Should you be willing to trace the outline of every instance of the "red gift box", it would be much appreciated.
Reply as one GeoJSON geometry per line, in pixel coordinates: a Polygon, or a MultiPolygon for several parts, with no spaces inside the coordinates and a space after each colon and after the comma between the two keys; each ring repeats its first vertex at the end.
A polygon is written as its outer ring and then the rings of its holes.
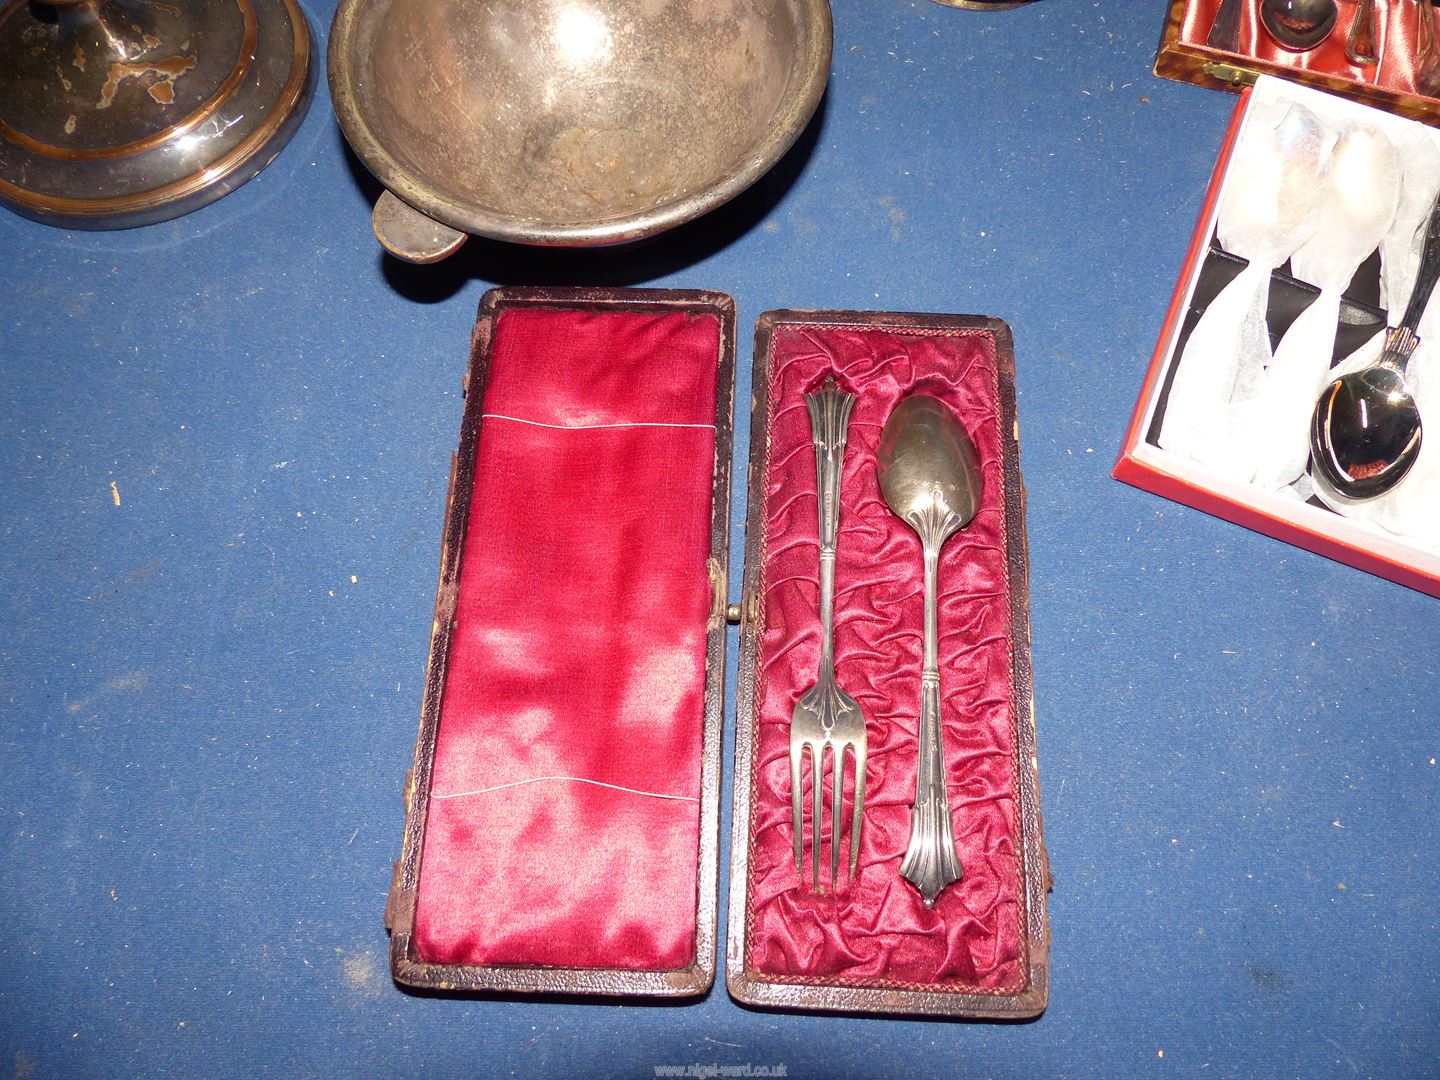
{"type": "MultiPolygon", "coordinates": [[[[1163,412],[1168,384],[1183,344],[1183,336],[1198,313],[1197,289],[1217,258],[1212,248],[1220,199],[1243,125],[1257,102],[1291,101],[1335,110],[1347,119],[1392,126],[1408,123],[1353,103],[1269,78],[1243,94],[1223,142],[1185,261],[1112,475],[1125,482],[1275,538],[1433,595],[1440,596],[1440,555],[1411,540],[1370,523],[1352,520],[1316,503],[1291,500],[1248,485],[1227,481],[1159,447],[1157,440],[1158,418],[1163,412]]],[[[1384,314],[1355,304],[1351,311],[1365,316],[1367,334],[1374,335],[1384,326],[1384,314]]],[[[1272,305],[1279,293],[1296,286],[1279,271],[1271,281],[1272,305]]]]}
{"type": "Polygon", "coordinates": [[[1374,4],[1376,64],[1355,63],[1347,57],[1347,42],[1358,11],[1358,0],[1337,0],[1337,19],[1331,34],[1311,50],[1295,51],[1282,48],[1261,24],[1261,0],[1238,0],[1237,34],[1231,50],[1210,45],[1210,33],[1224,0],[1170,0],[1154,68],[1158,76],[1231,91],[1253,85],[1260,76],[1280,77],[1428,123],[1440,121],[1440,81],[1434,73],[1437,54],[1426,49],[1427,36],[1420,22],[1423,6],[1410,0],[1374,4]]]}

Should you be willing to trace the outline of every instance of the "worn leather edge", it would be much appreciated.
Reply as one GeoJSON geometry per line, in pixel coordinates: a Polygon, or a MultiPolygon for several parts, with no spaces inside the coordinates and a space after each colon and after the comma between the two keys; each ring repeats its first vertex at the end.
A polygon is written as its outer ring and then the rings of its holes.
{"type": "Polygon", "coordinates": [[[1013,336],[1006,322],[992,317],[909,313],[776,310],[763,313],[757,322],[752,373],[751,441],[742,610],[750,614],[742,621],[738,681],[726,970],[727,990],[739,1003],[784,1010],[931,1016],[958,1019],[1024,1020],[1040,1015],[1048,1004],[1049,929],[1045,896],[1052,885],[1041,819],[1031,667],[1026,506],[1019,456],[1013,336]],[[745,962],[759,649],[763,612],[759,595],[763,549],[764,480],[767,470],[770,345],[775,330],[786,324],[818,324],[873,328],[975,330],[990,333],[994,342],[1003,434],[1003,470],[1006,485],[1007,559],[1011,581],[1012,677],[1016,724],[1016,781],[1022,845],[1026,939],[1026,985],[1016,993],[998,994],[822,985],[751,977],[745,962]]]}
{"type": "Polygon", "coordinates": [[[717,967],[719,815],[726,634],[724,620],[713,620],[707,630],[698,865],[696,955],[692,964],[677,970],[594,969],[512,965],[448,965],[422,961],[415,950],[413,927],[435,748],[473,479],[494,326],[502,308],[593,307],[598,310],[712,313],[720,319],[721,330],[716,379],[716,421],[709,562],[724,580],[728,574],[730,473],[733,441],[735,310],[733,299],[724,293],[692,290],[508,287],[489,290],[482,298],[472,337],[459,446],[453,457],[442,538],[440,569],[421,717],[412,770],[406,775],[406,810],[401,857],[395,866],[384,918],[391,935],[390,968],[396,983],[425,990],[513,994],[691,997],[705,994],[713,984],[717,967]]]}

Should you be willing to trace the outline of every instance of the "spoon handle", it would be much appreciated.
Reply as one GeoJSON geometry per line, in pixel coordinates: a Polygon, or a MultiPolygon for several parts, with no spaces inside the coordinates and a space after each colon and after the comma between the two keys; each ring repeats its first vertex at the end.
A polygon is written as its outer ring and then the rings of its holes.
{"type": "Polygon", "coordinates": [[[1206,43],[1208,47],[1219,50],[1233,52],[1238,51],[1239,39],[1240,0],[1223,0],[1210,29],[1206,43]]]}
{"type": "Polygon", "coordinates": [[[833,672],[834,656],[833,647],[834,579],[840,509],[839,498],[849,419],[856,397],[840,391],[833,376],[828,376],[821,390],[805,395],[816,458],[820,581],[820,615],[822,630],[822,671],[833,672]]]}
{"type": "Polygon", "coordinates": [[[924,605],[924,655],[921,680],[921,708],[919,720],[919,757],[915,803],[912,807],[911,835],[900,874],[920,891],[926,907],[930,909],[945,886],[961,879],[962,871],[956,852],[948,799],[941,722],[937,624],[939,537],[922,535],[925,576],[924,605]]]}
{"type": "Polygon", "coordinates": [[[1378,60],[1375,41],[1375,16],[1373,0],[1359,0],[1350,32],[1347,41],[1346,56],[1353,63],[1363,65],[1374,65],[1378,60]]]}
{"type": "Polygon", "coordinates": [[[1433,97],[1440,96],[1440,51],[1437,47],[1434,24],[1435,14],[1433,0],[1417,0],[1417,40],[1416,55],[1417,85],[1422,96],[1433,97]]]}

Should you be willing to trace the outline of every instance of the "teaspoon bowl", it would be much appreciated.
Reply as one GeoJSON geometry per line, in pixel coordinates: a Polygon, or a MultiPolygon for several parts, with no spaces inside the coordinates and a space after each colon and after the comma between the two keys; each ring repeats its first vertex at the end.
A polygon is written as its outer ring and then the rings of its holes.
{"type": "Polygon", "coordinates": [[[938,509],[947,526],[940,541],[970,521],[978,509],[980,500],[980,471],[973,443],[950,411],[937,398],[916,394],[898,404],[884,426],[877,454],[877,471],[882,494],[893,512],[920,532],[919,520],[938,509]]]}
{"type": "Polygon", "coordinates": [[[1315,48],[1331,34],[1337,22],[1337,6],[1334,0],[1264,0],[1260,11],[1261,21],[1271,36],[1281,47],[1291,51],[1304,52],[1315,48]]]}
{"type": "Polygon", "coordinates": [[[1376,365],[1339,377],[1326,388],[1313,414],[1311,435],[1316,468],[1331,487],[1352,499],[1369,499],[1384,493],[1405,477],[1419,455],[1423,431],[1418,407],[1402,372],[1388,365],[1376,365]]]}

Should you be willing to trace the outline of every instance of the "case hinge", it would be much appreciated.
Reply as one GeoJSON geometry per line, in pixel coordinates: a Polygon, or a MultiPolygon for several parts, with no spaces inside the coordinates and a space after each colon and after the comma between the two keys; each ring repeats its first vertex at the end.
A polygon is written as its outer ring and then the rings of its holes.
{"type": "Polygon", "coordinates": [[[1225,82],[1239,86],[1254,86],[1258,77],[1257,72],[1219,61],[1206,61],[1203,66],[1205,74],[1225,82]]]}
{"type": "Polygon", "coordinates": [[[743,624],[753,628],[758,627],[759,609],[758,596],[751,594],[743,597],[741,603],[727,605],[726,611],[726,621],[731,625],[743,624]]]}

